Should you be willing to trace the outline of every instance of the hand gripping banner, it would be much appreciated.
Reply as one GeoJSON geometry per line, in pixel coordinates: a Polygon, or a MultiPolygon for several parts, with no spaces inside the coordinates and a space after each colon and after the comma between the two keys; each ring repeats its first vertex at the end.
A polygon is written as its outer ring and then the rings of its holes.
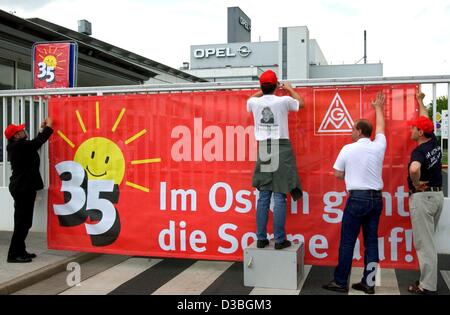
{"type": "MultiPolygon", "coordinates": [[[[256,158],[256,143],[253,133],[253,116],[246,111],[246,99],[256,91],[181,92],[163,94],[52,98],[49,104],[49,116],[53,117],[55,132],[50,141],[50,182],[48,204],[48,247],[54,249],[130,255],[240,261],[245,247],[256,239],[255,215],[258,192],[250,185],[256,158]]],[[[337,262],[341,222],[347,195],[344,183],[333,176],[333,164],[341,148],[351,142],[351,128],[357,119],[366,118],[375,125],[375,112],[370,103],[381,90],[386,96],[385,107],[387,146],[383,169],[384,188],[383,192],[384,206],[379,229],[380,264],[385,267],[417,268],[417,260],[413,247],[406,178],[409,155],[414,146],[406,121],[417,116],[416,85],[380,85],[374,86],[350,86],[295,89],[305,100],[305,108],[289,114],[290,135],[305,196],[296,202],[288,198],[286,231],[290,240],[305,242],[305,264],[333,265],[337,262]]],[[[363,261],[363,239],[361,234],[353,257],[360,266],[363,261]]],[[[270,217],[268,232],[273,234],[270,217]]]]}

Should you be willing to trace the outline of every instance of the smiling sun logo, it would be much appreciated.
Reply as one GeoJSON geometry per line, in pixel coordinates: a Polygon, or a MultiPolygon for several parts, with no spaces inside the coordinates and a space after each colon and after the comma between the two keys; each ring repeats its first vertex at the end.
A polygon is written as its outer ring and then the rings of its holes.
{"type": "MultiPolygon", "coordinates": [[[[120,221],[119,214],[114,205],[118,203],[119,197],[119,187],[124,180],[127,162],[121,149],[114,141],[104,137],[92,137],[81,143],[76,150],[72,161],[65,161],[57,164],[56,168],[63,183],[61,189],[64,193],[65,205],[55,205],[54,209],[62,226],[75,226],[85,223],[87,233],[91,236],[91,241],[94,246],[104,246],[112,244],[118,237],[120,233],[120,221]]],[[[158,163],[162,162],[160,158],[141,159],[130,161],[131,165],[158,163]]],[[[148,132],[144,129],[124,141],[126,146],[137,140],[148,132]]],[[[150,188],[125,180],[125,185],[141,191],[148,193],[150,188]]],[[[114,134],[117,129],[127,109],[122,108],[111,130],[114,134]]],[[[77,146],[59,129],[57,133],[73,150],[77,146]]],[[[79,124],[83,133],[88,132],[79,111],[76,109],[75,113],[79,124]]],[[[96,129],[100,129],[100,103],[96,101],[96,129]]]]}
{"type": "Polygon", "coordinates": [[[74,157],[74,161],[85,167],[89,181],[90,180],[113,180],[115,184],[120,185],[124,176],[125,170],[125,159],[119,147],[112,141],[106,138],[100,137],[95,137],[87,140],[82,143],[77,150],[74,157]]]}
{"type": "Polygon", "coordinates": [[[58,52],[58,48],[56,47],[54,51],[52,53],[51,48],[50,48],[48,52],[45,48],[42,54],[37,55],[42,59],[43,63],[48,67],[52,67],[54,69],[64,70],[62,69],[64,68],[58,67],[58,64],[63,64],[67,62],[67,61],[61,58],[63,54],[62,52],[58,52]]]}

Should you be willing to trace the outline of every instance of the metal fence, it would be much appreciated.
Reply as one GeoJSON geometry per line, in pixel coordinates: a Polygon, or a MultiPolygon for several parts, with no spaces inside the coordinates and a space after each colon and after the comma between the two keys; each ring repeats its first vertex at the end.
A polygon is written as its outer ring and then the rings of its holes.
{"type": "MultiPolygon", "coordinates": [[[[133,86],[92,87],[86,88],[31,90],[18,90],[0,91],[1,117],[0,121],[2,133],[5,127],[11,123],[19,124],[26,123],[30,138],[34,138],[39,129],[39,125],[47,115],[48,99],[63,96],[73,97],[99,95],[149,94],[161,93],[224,90],[238,90],[259,88],[258,82],[253,82],[217,82],[178,84],[145,85],[133,86]]],[[[447,96],[450,96],[450,76],[417,76],[415,77],[389,77],[367,78],[324,79],[304,80],[294,80],[290,82],[295,87],[351,86],[356,85],[408,84],[432,85],[433,112],[433,119],[436,126],[437,87],[446,86],[447,96]]],[[[5,187],[9,185],[10,167],[7,158],[6,149],[7,141],[3,135],[0,144],[0,187],[5,187]]],[[[46,145],[40,150],[41,160],[41,174],[43,174],[45,185],[48,186],[48,146],[46,145]]],[[[448,196],[450,196],[450,176],[447,180],[448,196]]],[[[448,157],[448,146],[446,152],[448,157]]]]}

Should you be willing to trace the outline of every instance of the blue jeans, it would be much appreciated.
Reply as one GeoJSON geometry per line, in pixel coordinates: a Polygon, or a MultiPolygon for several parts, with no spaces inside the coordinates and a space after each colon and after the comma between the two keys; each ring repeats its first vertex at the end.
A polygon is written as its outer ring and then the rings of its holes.
{"type": "Polygon", "coordinates": [[[358,236],[362,226],[364,241],[364,272],[361,282],[373,288],[374,284],[376,265],[379,261],[378,242],[378,227],[383,205],[382,195],[381,191],[363,190],[354,190],[350,192],[344,211],[341,229],[341,237],[339,251],[339,261],[334,273],[334,279],[336,284],[347,287],[351,270],[354,248],[358,236]],[[367,282],[369,275],[370,277],[369,282],[367,282]]]}
{"type": "Polygon", "coordinates": [[[285,228],[286,216],[286,194],[282,193],[261,190],[259,192],[259,196],[257,204],[256,220],[257,226],[257,240],[267,240],[267,230],[268,216],[270,204],[271,197],[273,192],[275,205],[273,211],[273,226],[275,242],[278,243],[282,243],[286,238],[285,228]]]}

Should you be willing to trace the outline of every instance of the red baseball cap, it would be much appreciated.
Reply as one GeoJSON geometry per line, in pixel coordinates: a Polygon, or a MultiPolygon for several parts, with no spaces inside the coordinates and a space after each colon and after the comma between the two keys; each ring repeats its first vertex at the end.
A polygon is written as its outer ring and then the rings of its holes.
{"type": "Polygon", "coordinates": [[[268,84],[272,84],[275,85],[278,83],[278,79],[277,76],[274,71],[270,70],[268,70],[261,74],[261,75],[259,79],[260,83],[260,85],[268,84]]]}
{"type": "Polygon", "coordinates": [[[426,133],[433,133],[434,129],[434,125],[432,121],[427,117],[423,116],[421,116],[416,120],[408,121],[408,125],[410,126],[414,126],[418,129],[421,130],[426,133]]]}
{"type": "Polygon", "coordinates": [[[5,137],[9,140],[14,136],[17,132],[22,131],[25,129],[25,124],[17,125],[11,124],[9,125],[8,125],[4,132],[5,137]]]}

